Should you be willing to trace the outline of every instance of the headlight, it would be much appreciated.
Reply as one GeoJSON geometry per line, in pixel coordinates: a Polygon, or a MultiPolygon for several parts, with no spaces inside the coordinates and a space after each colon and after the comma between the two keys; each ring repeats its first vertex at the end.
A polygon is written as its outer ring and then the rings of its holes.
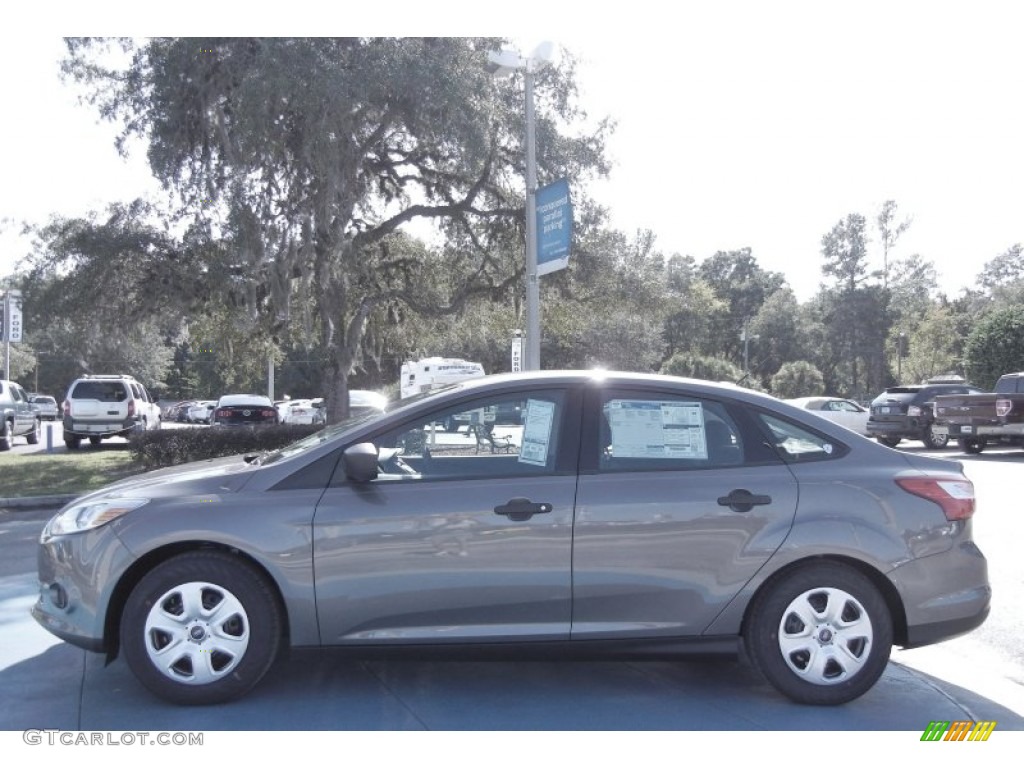
{"type": "Polygon", "coordinates": [[[150,499],[140,498],[111,498],[97,500],[75,505],[59,513],[48,522],[43,531],[41,539],[45,540],[50,537],[77,533],[99,527],[147,503],[150,499]]]}

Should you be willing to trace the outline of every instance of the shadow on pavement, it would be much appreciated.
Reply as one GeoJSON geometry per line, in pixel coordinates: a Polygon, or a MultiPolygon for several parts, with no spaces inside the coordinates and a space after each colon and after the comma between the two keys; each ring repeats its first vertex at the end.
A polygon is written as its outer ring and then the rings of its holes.
{"type": "Polygon", "coordinates": [[[873,691],[843,707],[824,708],[797,705],[781,697],[744,664],[729,661],[609,662],[355,660],[338,651],[296,651],[278,664],[257,688],[238,701],[212,707],[181,707],[164,703],[142,688],[120,658],[107,667],[102,656],[87,653],[63,643],[0,671],[0,729],[51,728],[91,730],[169,731],[375,731],[379,730],[510,731],[801,731],[923,731],[930,720],[997,720],[999,730],[1024,730],[1024,718],[998,704],[893,662],[873,691]]]}

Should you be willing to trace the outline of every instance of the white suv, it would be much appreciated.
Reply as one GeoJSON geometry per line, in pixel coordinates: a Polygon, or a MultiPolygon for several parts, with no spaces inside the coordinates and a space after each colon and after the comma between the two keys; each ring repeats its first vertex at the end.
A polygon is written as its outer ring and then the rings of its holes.
{"type": "Polygon", "coordinates": [[[143,386],[130,375],[87,375],[74,381],[69,388],[63,407],[63,427],[65,444],[69,450],[77,449],[82,439],[87,438],[93,446],[97,445],[105,438],[128,435],[135,430],[160,429],[161,415],[159,407],[143,386]]]}

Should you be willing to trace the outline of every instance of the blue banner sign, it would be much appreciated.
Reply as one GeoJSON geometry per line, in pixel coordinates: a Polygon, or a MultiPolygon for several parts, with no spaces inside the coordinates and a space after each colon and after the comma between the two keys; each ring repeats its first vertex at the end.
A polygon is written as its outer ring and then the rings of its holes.
{"type": "Polygon", "coordinates": [[[566,179],[561,179],[536,190],[536,219],[538,275],[542,275],[563,269],[568,265],[572,232],[572,208],[568,183],[566,179]]]}

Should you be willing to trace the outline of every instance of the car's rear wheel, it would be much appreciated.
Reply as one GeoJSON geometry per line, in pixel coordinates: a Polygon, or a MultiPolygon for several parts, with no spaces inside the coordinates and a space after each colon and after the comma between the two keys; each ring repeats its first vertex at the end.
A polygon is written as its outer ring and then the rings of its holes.
{"type": "Polygon", "coordinates": [[[252,688],[266,674],[278,652],[282,635],[283,618],[279,603],[265,578],[254,567],[225,553],[204,551],[181,554],[159,565],[142,578],[127,600],[121,625],[121,644],[130,669],[148,689],[166,700],[183,704],[212,704],[235,698],[252,688]]]}
{"type": "Polygon", "coordinates": [[[949,441],[949,436],[947,431],[938,431],[934,423],[925,427],[922,433],[922,440],[925,446],[930,449],[938,449],[945,448],[949,441]]]}
{"type": "Polygon", "coordinates": [[[901,438],[895,437],[879,437],[877,441],[888,447],[893,448],[897,447],[901,443],[901,438]]]}
{"type": "Polygon", "coordinates": [[[77,450],[80,446],[81,438],[77,436],[68,436],[66,435],[64,439],[65,445],[68,450],[77,450]]]}
{"type": "Polygon", "coordinates": [[[89,436],[89,441],[90,445],[95,446],[93,447],[101,445],[102,438],[98,436],[89,436]]]}
{"type": "Polygon", "coordinates": [[[35,445],[39,443],[40,435],[40,421],[38,418],[34,420],[33,428],[26,436],[28,444],[35,445]]]}
{"type": "Polygon", "coordinates": [[[0,429],[0,451],[10,450],[13,443],[13,432],[11,424],[8,420],[3,419],[0,429]]]}
{"type": "Polygon", "coordinates": [[[986,445],[985,440],[980,438],[959,438],[958,443],[961,450],[970,454],[980,454],[984,449],[986,445]]]}
{"type": "Polygon", "coordinates": [[[868,578],[849,567],[836,563],[819,563],[800,568],[767,585],[755,599],[747,619],[744,636],[748,654],[756,669],[780,692],[799,703],[819,705],[839,705],[859,697],[872,687],[884,671],[890,654],[893,637],[892,619],[884,599],[868,578]]]}

